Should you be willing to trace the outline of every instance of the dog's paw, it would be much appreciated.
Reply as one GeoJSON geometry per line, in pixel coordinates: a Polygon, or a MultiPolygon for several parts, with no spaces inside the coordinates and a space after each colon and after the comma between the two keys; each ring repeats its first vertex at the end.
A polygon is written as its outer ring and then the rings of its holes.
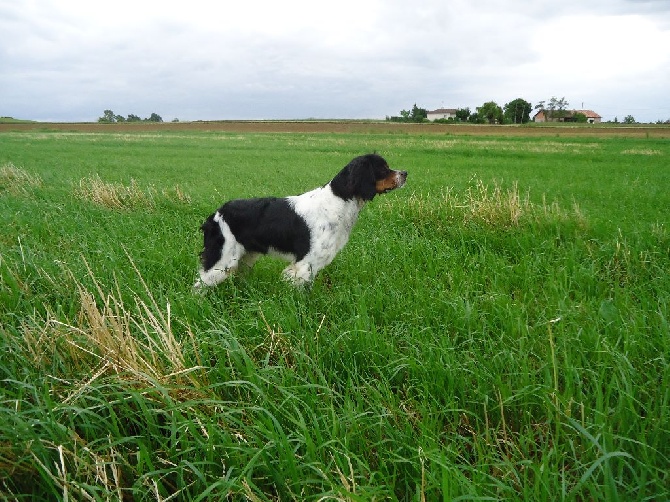
{"type": "Polygon", "coordinates": [[[208,289],[205,283],[200,279],[199,279],[197,280],[196,280],[192,288],[193,293],[199,295],[204,295],[208,289]]]}

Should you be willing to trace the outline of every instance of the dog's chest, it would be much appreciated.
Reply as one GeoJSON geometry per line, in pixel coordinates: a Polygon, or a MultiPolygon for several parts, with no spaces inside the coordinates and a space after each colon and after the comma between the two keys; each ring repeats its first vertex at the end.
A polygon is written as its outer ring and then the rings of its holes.
{"type": "Polygon", "coordinates": [[[356,221],[361,208],[358,202],[354,200],[345,200],[334,195],[328,185],[289,199],[294,203],[294,209],[305,221],[310,229],[312,246],[335,253],[341,249],[347,242],[352,229],[356,221]]]}

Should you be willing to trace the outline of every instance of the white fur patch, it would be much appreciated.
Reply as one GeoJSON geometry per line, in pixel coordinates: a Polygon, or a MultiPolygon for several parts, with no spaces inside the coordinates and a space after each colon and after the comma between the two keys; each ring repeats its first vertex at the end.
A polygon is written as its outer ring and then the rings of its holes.
{"type": "Polygon", "coordinates": [[[344,200],[333,193],[329,184],[301,195],[286,198],[294,209],[306,222],[311,231],[310,249],[308,253],[297,265],[295,273],[302,281],[309,281],[323,268],[329,264],[346,244],[363,204],[356,199],[344,200]]]}

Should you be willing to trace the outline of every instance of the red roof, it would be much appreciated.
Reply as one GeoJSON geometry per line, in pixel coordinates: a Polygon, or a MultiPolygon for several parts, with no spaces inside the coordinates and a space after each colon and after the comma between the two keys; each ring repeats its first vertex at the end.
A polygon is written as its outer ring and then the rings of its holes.
{"type": "Polygon", "coordinates": [[[584,114],[588,118],[601,118],[601,116],[595,112],[591,110],[572,110],[572,114],[579,113],[584,114]]]}
{"type": "MultiPolygon", "coordinates": [[[[592,118],[596,119],[599,118],[603,118],[598,114],[591,110],[565,110],[566,116],[572,116],[577,113],[583,114],[588,118],[592,118]]],[[[540,110],[535,114],[535,118],[540,115],[544,116],[547,110],[540,110]]]]}

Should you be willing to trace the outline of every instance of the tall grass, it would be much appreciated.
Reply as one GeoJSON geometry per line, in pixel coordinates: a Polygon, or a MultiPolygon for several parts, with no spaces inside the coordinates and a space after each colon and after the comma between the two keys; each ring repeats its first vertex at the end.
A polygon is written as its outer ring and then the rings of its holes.
{"type": "Polygon", "coordinates": [[[120,183],[111,183],[103,181],[98,174],[91,177],[81,179],[78,186],[75,190],[75,195],[84,200],[93,202],[101,206],[116,209],[151,208],[156,207],[156,199],[160,196],[167,199],[171,199],[181,203],[190,203],[190,198],[178,185],[171,190],[163,189],[160,194],[154,187],[144,189],[132,178],[129,185],[124,185],[120,183]]]}
{"type": "Polygon", "coordinates": [[[37,175],[28,173],[23,169],[17,167],[10,162],[0,166],[0,192],[6,192],[15,195],[19,194],[26,195],[34,188],[42,186],[42,179],[37,175]]]}
{"type": "Polygon", "coordinates": [[[452,500],[456,499],[605,500],[662,500],[669,496],[670,426],[669,233],[666,213],[668,145],[656,140],[536,140],[513,138],[427,138],[390,135],[209,134],[136,136],[0,134],[0,165],[6,166],[0,188],[0,370],[0,493],[8,500],[452,500]],[[349,244],[308,291],[295,290],[279,279],[283,264],[262,259],[250,273],[231,279],[202,297],[191,294],[200,244],[199,223],[228,196],[295,193],[322,183],[355,154],[374,149],[410,173],[407,188],[376,199],[363,210],[349,244]]]}

